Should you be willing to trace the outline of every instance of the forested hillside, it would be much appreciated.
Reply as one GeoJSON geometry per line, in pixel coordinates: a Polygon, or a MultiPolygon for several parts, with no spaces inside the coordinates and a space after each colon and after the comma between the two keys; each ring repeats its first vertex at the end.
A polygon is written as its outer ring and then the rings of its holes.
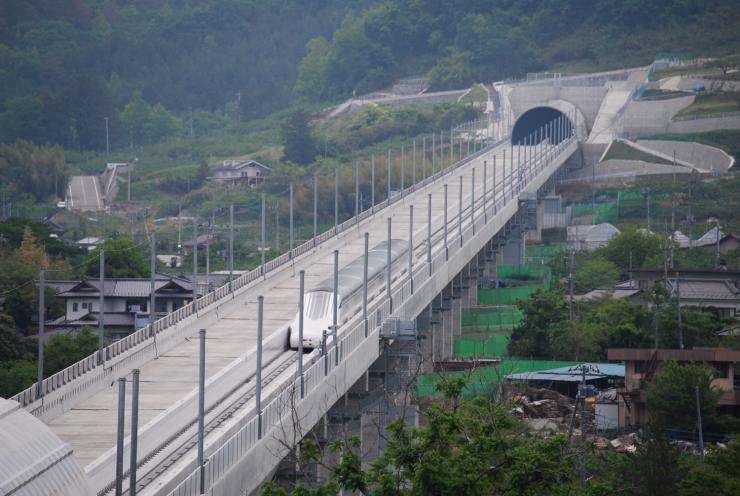
{"type": "Polygon", "coordinates": [[[299,102],[330,102],[382,88],[401,76],[430,75],[434,89],[461,87],[475,81],[490,81],[550,68],[593,69],[649,63],[657,51],[688,51],[698,55],[736,51],[740,46],[740,9],[736,0],[445,0],[80,0],[3,0],[0,4],[0,142],[24,139],[40,144],[58,144],[69,150],[105,150],[105,120],[107,116],[112,148],[137,147],[188,136],[213,133],[299,102]]]}
{"type": "Polygon", "coordinates": [[[114,146],[139,145],[133,136],[146,127],[151,140],[161,140],[189,131],[190,109],[196,110],[196,130],[201,134],[218,125],[218,118],[250,119],[289,105],[299,62],[304,54],[306,41],[318,35],[330,35],[348,12],[370,2],[333,0],[5,0],[0,2],[0,141],[13,141],[18,138],[60,144],[69,149],[105,149],[104,117],[109,117],[114,146]],[[128,103],[133,103],[130,115],[120,115],[128,103]]]}
{"type": "Polygon", "coordinates": [[[401,76],[429,73],[433,87],[439,89],[463,87],[475,81],[492,81],[556,67],[592,69],[611,68],[650,63],[657,51],[688,51],[695,55],[727,53],[740,48],[740,4],[735,0],[476,0],[386,0],[370,8],[358,17],[348,17],[330,39],[318,37],[309,42],[295,88],[297,96],[309,100],[328,100],[376,89],[401,76]]]}

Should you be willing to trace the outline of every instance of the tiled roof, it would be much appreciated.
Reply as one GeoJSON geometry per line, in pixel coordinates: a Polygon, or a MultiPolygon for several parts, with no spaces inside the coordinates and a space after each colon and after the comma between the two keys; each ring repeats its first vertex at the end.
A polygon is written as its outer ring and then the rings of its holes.
{"type": "MultiPolygon", "coordinates": [[[[691,279],[685,280],[681,279],[678,285],[681,299],[710,300],[736,300],[740,301],[740,291],[727,281],[723,280],[707,280],[691,279]]],[[[668,279],[668,285],[671,292],[675,291],[676,283],[676,279],[668,279]]]]}

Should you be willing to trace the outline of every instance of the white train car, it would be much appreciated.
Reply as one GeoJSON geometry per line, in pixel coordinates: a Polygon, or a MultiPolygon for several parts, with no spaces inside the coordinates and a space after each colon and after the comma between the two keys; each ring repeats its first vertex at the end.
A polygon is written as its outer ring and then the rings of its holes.
{"type": "MultiPolygon", "coordinates": [[[[308,350],[320,347],[324,330],[330,336],[333,323],[334,280],[332,275],[304,294],[303,331],[303,347],[308,350]]],[[[339,271],[337,294],[338,303],[337,316],[337,324],[339,328],[362,310],[363,290],[364,255],[357,258],[339,271]]],[[[368,300],[372,301],[377,294],[386,291],[387,273],[388,241],[384,241],[368,251],[368,300]]],[[[407,272],[407,267],[403,262],[409,244],[405,240],[391,239],[391,270],[393,281],[407,272]]],[[[299,311],[289,327],[290,347],[297,350],[299,343],[299,311]]]]}

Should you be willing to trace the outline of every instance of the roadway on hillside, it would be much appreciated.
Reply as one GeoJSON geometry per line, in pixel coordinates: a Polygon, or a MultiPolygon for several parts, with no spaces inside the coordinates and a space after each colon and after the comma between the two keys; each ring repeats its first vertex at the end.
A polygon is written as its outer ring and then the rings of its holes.
{"type": "Polygon", "coordinates": [[[102,193],[98,176],[73,176],[70,181],[67,193],[67,209],[74,211],[101,211],[105,209],[103,192],[102,193]]]}

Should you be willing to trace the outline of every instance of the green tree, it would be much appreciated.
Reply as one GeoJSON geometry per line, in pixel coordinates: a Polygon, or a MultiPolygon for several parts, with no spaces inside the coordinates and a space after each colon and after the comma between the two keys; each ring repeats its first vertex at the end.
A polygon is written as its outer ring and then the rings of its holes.
{"type": "Polygon", "coordinates": [[[283,127],[283,140],[284,146],[283,159],[297,164],[306,165],[312,162],[316,155],[316,142],[311,132],[309,125],[309,116],[303,109],[299,109],[292,113],[289,119],[283,127]]]}
{"type": "Polygon", "coordinates": [[[698,387],[701,407],[701,416],[705,427],[715,424],[717,417],[717,404],[723,392],[712,384],[715,372],[706,366],[691,363],[681,364],[671,361],[664,364],[663,368],[657,375],[654,382],[648,385],[645,392],[648,410],[651,418],[659,424],[671,429],[693,430],[697,426],[695,388],[698,387]]]}
{"type": "Polygon", "coordinates": [[[582,294],[598,288],[605,289],[611,288],[619,279],[619,269],[613,262],[599,257],[591,257],[581,262],[580,259],[578,265],[574,270],[574,291],[578,294],[582,294]]]}
{"type": "MultiPolygon", "coordinates": [[[[105,274],[106,278],[136,278],[149,277],[150,271],[146,253],[143,248],[136,246],[130,239],[108,239],[102,245],[105,251],[105,274]]],[[[99,277],[99,268],[100,244],[95,249],[91,251],[85,263],[84,270],[84,275],[91,277],[99,277]]]]}
{"type": "Polygon", "coordinates": [[[740,494],[740,436],[736,436],[725,448],[712,447],[706,457],[705,462],[692,468],[681,481],[678,486],[678,496],[702,496],[706,495],[721,496],[730,496],[740,494]]]}
{"type": "Polygon", "coordinates": [[[330,58],[330,46],[328,42],[324,37],[320,36],[309,41],[306,46],[306,54],[300,64],[297,78],[293,90],[294,94],[299,100],[308,101],[321,101],[325,96],[330,58]]]}
{"type": "Polygon", "coordinates": [[[47,376],[57,372],[81,360],[94,352],[98,349],[98,339],[97,335],[91,328],[86,326],[76,335],[55,334],[49,337],[45,349],[44,369],[47,376]]]}
{"type": "Polygon", "coordinates": [[[632,266],[635,268],[643,267],[646,261],[652,257],[661,256],[663,252],[663,248],[665,241],[664,237],[644,231],[639,230],[633,226],[626,226],[621,232],[617,234],[610,240],[606,246],[601,249],[606,258],[618,267],[623,271],[627,271],[630,265],[630,253],[632,258],[632,266]]]}
{"type": "Polygon", "coordinates": [[[18,360],[24,358],[26,354],[31,351],[31,345],[30,340],[17,332],[15,323],[11,317],[5,314],[0,313],[0,364],[7,363],[14,360],[18,360]]]}
{"type": "Polygon", "coordinates": [[[120,118],[127,136],[130,141],[131,146],[140,146],[145,143],[147,127],[149,123],[152,110],[151,106],[144,99],[140,91],[135,91],[121,113],[120,118]]]}
{"type": "Polygon", "coordinates": [[[28,387],[35,383],[37,376],[37,366],[34,361],[24,360],[18,360],[5,363],[0,366],[0,397],[8,398],[28,387]]]}
{"type": "MultiPolygon", "coordinates": [[[[420,427],[410,427],[401,421],[392,421],[386,429],[388,433],[384,450],[368,469],[363,470],[356,439],[343,440],[333,443],[332,449],[339,454],[339,462],[331,468],[330,479],[315,490],[298,484],[291,495],[333,495],[342,490],[380,496],[405,495],[563,495],[580,493],[577,474],[573,467],[574,451],[570,449],[566,438],[560,435],[545,438],[528,434],[519,421],[508,414],[509,407],[481,398],[466,401],[460,397],[466,383],[461,377],[440,383],[445,401],[428,407],[425,413],[428,422],[420,427]]],[[[320,453],[317,444],[311,440],[302,444],[303,462],[318,462],[320,453]]],[[[272,496],[289,494],[270,482],[263,486],[263,494],[272,496]]]]}
{"type": "Polygon", "coordinates": [[[510,355],[522,357],[548,357],[551,353],[551,340],[556,328],[561,325],[567,318],[567,303],[562,293],[555,290],[538,290],[525,300],[516,303],[523,315],[520,325],[512,332],[508,350],[510,355]]]}

